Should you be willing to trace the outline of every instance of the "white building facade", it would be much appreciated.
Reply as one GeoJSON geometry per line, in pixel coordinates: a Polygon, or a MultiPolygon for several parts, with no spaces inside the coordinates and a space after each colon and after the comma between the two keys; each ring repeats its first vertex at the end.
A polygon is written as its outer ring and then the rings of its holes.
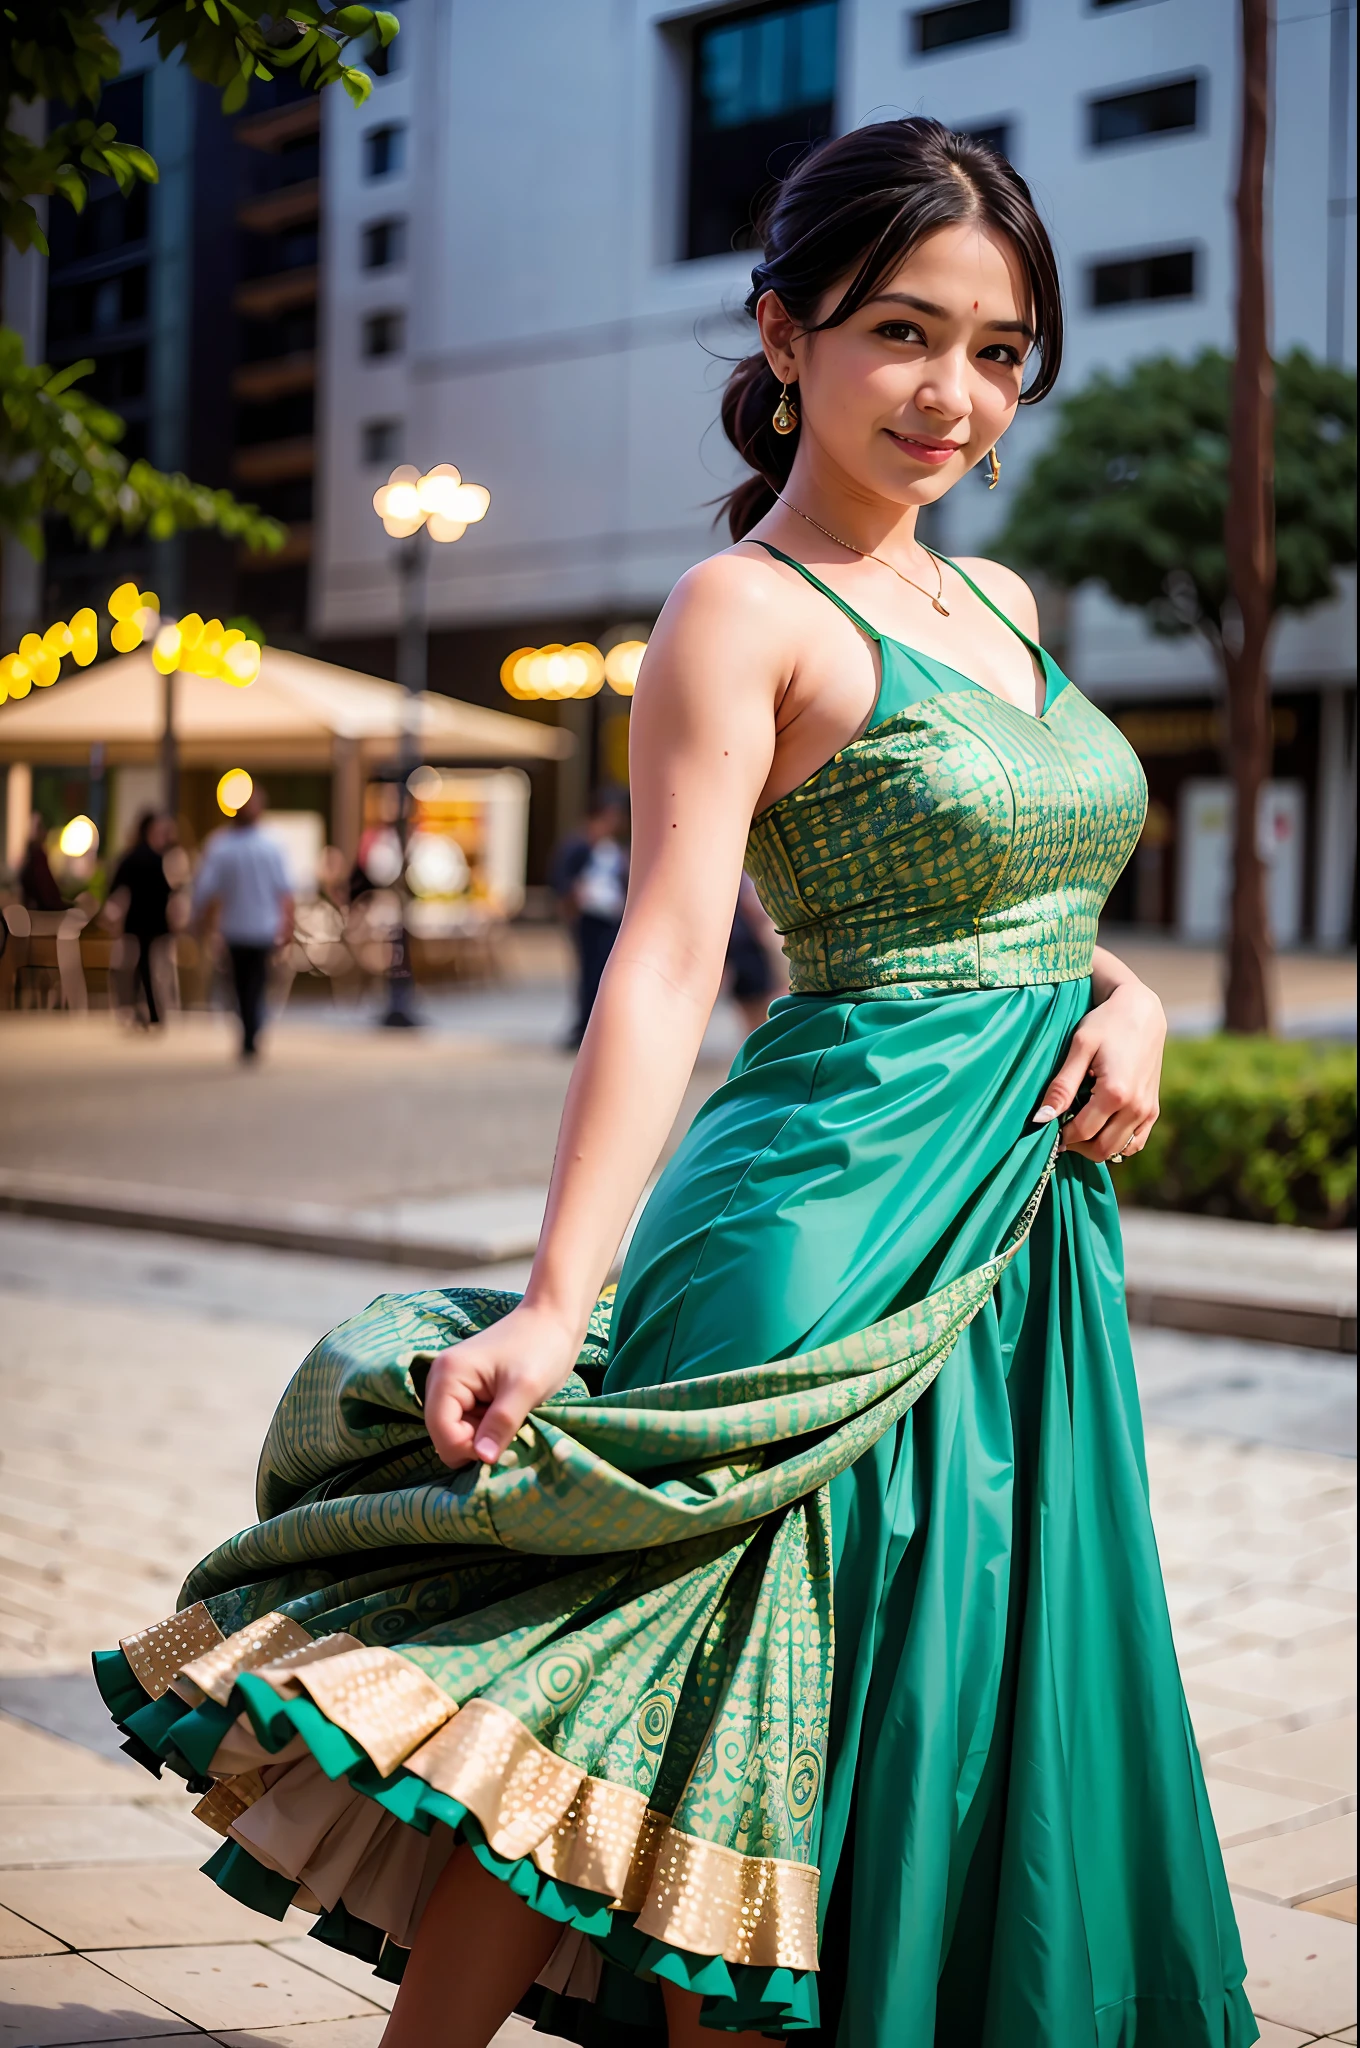
{"type": "MultiPolygon", "coordinates": [[[[787,161],[797,138],[915,112],[997,138],[1030,184],[1054,235],[1070,306],[1065,388],[1144,356],[1231,345],[1237,84],[1235,0],[838,0],[777,0],[763,6],[659,6],[652,0],[403,0],[397,58],[362,112],[328,105],[324,129],[325,283],[312,629],[317,642],[379,656],[397,623],[394,554],[370,505],[393,463],[450,460],[493,493],[488,519],[434,557],[429,588],[435,682],[494,702],[500,658],[517,646],[643,630],[684,568],[725,542],[713,509],[736,470],[717,418],[726,363],[753,345],[742,311],[752,255],[731,250],[731,227],[748,217],[750,164],[787,161]]],[[[1272,191],[1275,347],[1354,365],[1354,4],[1278,0],[1272,191]]],[[[1285,709],[1276,774],[1300,790],[1288,814],[1296,876],[1281,887],[1280,936],[1342,941],[1351,917],[1355,655],[1353,580],[1332,607],[1281,627],[1274,676],[1285,709]]],[[[1096,591],[1084,591],[1052,621],[1074,679],[1122,713],[1144,702],[1169,714],[1142,726],[1150,777],[1178,855],[1145,868],[1121,914],[1189,928],[1213,914],[1189,904],[1185,834],[1205,811],[1185,811],[1184,785],[1219,774],[1210,725],[1218,679],[1196,642],[1156,640],[1096,591]]],[[[969,479],[942,510],[941,545],[983,551],[1027,454],[1046,430],[1042,407],[1016,421],[995,498],[969,479]]],[[[1201,848],[1198,892],[1215,889],[1201,848]]]]}

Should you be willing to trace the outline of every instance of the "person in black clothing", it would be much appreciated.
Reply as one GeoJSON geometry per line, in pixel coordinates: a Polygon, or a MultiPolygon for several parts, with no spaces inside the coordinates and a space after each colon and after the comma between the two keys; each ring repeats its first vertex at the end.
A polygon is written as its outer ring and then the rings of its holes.
{"type": "Polygon", "coordinates": [[[137,956],[134,972],[134,988],[139,984],[144,998],[149,1026],[157,1026],[161,1021],[156,1001],[152,968],[154,946],[169,933],[168,907],[172,890],[165,874],[163,857],[174,833],[171,819],[150,809],[139,818],[134,842],[120,861],[114,876],[109,901],[123,910],[122,929],[127,938],[136,942],[137,956]]]}
{"type": "Polygon", "coordinates": [[[24,907],[31,912],[57,912],[66,909],[66,902],[49,864],[45,848],[46,828],[41,813],[35,811],[31,817],[29,838],[19,870],[18,877],[24,907]]]}
{"type": "Polygon", "coordinates": [[[581,1044],[608,958],[621,923],[627,888],[628,860],[626,841],[628,814],[626,797],[607,790],[595,795],[580,832],[563,842],[554,857],[549,878],[561,910],[571,928],[578,958],[577,1012],[568,1043],[573,1050],[581,1044]]]}

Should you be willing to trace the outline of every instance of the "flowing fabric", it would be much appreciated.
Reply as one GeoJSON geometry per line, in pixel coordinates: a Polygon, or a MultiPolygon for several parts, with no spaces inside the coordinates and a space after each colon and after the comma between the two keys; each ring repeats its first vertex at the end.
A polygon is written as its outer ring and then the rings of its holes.
{"type": "Polygon", "coordinates": [[[1058,1149],[1032,1114],[1088,1005],[1093,916],[1136,835],[1142,784],[1125,744],[1047,660],[1045,715],[1033,719],[912,651],[881,640],[882,690],[869,730],[753,827],[750,866],[786,934],[796,982],[696,1119],[645,1208],[614,1298],[600,1302],[573,1381],[531,1417],[500,1467],[444,1471],[422,1426],[423,1361],[508,1310],[515,1297],[461,1289],[382,1298],[319,1343],[284,1396],[261,1458],[257,1525],[226,1541],[190,1574],[178,1613],[95,1660],[102,1689],[135,1754],[201,1784],[201,1815],[227,1838],[207,1867],[224,1887],[269,1912],[310,1905],[318,1935],[396,1975],[456,1839],[563,1934],[526,2006],[542,2027],[593,2048],[661,2048],[663,1979],[700,1993],[705,2027],[859,2048],[1243,2048],[1256,2038],[1226,1883],[1181,1689],[1152,1533],[1109,1174],[1058,1149]]]}

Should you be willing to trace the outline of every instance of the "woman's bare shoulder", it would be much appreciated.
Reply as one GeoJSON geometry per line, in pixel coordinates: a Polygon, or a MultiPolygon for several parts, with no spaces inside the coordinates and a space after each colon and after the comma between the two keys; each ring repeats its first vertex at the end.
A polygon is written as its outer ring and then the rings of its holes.
{"type": "Polygon", "coordinates": [[[739,542],[700,561],[682,575],[665,604],[657,626],[725,624],[740,634],[753,630],[778,628],[787,617],[785,581],[772,559],[752,543],[739,542]]]}
{"type": "Polygon", "coordinates": [[[955,557],[956,564],[1020,630],[1037,641],[1039,625],[1037,602],[1026,580],[1006,565],[984,558],[955,557]]]}

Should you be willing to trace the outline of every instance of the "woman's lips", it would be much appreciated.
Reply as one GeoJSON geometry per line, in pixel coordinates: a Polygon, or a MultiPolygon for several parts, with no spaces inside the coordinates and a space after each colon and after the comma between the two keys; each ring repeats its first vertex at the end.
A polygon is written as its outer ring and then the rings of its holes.
{"type": "Polygon", "coordinates": [[[934,466],[943,465],[960,451],[959,444],[931,442],[887,430],[897,446],[913,460],[934,466]]]}

